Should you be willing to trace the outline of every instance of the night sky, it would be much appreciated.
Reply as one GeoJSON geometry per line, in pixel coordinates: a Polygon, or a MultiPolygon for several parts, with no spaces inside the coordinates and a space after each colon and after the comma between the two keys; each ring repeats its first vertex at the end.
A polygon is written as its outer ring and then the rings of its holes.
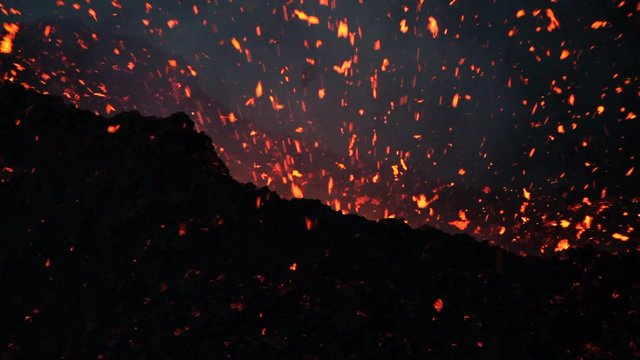
{"type": "Polygon", "coordinates": [[[519,1],[501,0],[395,1],[391,0],[187,1],[0,1],[3,21],[0,67],[4,80],[64,96],[72,103],[104,115],[135,108],[148,115],[164,116],[179,110],[191,115],[199,129],[208,133],[236,179],[275,189],[284,196],[317,198],[336,209],[372,218],[400,217],[417,227],[426,224],[454,232],[464,231],[516,251],[536,254],[551,253],[575,246],[595,246],[616,250],[637,248],[640,210],[638,183],[640,142],[638,53],[640,1],[519,1]]]}

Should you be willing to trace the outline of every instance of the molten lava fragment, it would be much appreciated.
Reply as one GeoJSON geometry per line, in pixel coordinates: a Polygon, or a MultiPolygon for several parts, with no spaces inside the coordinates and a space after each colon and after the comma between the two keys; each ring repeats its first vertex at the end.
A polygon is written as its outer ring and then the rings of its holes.
{"type": "Polygon", "coordinates": [[[434,309],[439,313],[441,312],[444,306],[444,303],[442,299],[440,298],[439,298],[435,300],[433,304],[434,309]]]}

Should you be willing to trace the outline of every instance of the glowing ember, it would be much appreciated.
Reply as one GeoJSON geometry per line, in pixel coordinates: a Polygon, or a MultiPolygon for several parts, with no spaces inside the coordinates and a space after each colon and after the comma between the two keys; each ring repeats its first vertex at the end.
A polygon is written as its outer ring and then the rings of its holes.
{"type": "Polygon", "coordinates": [[[460,230],[465,230],[468,226],[470,222],[471,221],[467,220],[466,212],[462,210],[461,209],[458,213],[458,215],[459,219],[449,222],[449,224],[459,229],[460,230]]]}
{"type": "Polygon", "coordinates": [[[294,9],[294,15],[298,18],[303,21],[305,21],[310,25],[315,25],[319,24],[319,19],[315,16],[309,16],[305,13],[302,11],[296,9],[295,11],[294,9]]]}
{"type": "Polygon", "coordinates": [[[317,221],[308,217],[305,217],[305,225],[307,230],[310,231],[314,229],[317,225],[317,221]]]}
{"type": "Polygon", "coordinates": [[[261,81],[259,81],[256,87],[255,92],[256,97],[261,97],[263,93],[262,86],[262,85],[261,81]]]}
{"type": "Polygon", "coordinates": [[[563,239],[559,241],[554,250],[554,252],[564,251],[565,250],[569,249],[570,245],[568,240],[567,239],[563,239]]]}
{"type": "Polygon", "coordinates": [[[294,198],[302,198],[304,197],[304,193],[303,193],[301,188],[294,183],[292,181],[291,186],[291,193],[294,198]]]}
{"type": "Polygon", "coordinates": [[[111,134],[113,134],[117,132],[120,128],[120,125],[111,125],[107,127],[107,132],[111,134]]]}
{"type": "Polygon", "coordinates": [[[13,41],[16,35],[20,29],[20,26],[16,23],[3,23],[3,29],[8,33],[3,36],[0,45],[0,53],[5,54],[10,54],[13,50],[13,41]]]}
{"type": "Polygon", "coordinates": [[[623,242],[625,242],[629,240],[630,238],[628,236],[618,233],[614,233],[612,236],[614,239],[619,240],[623,242]]]}
{"type": "Polygon", "coordinates": [[[440,298],[439,298],[435,300],[433,304],[434,309],[439,313],[441,312],[444,306],[444,303],[442,299],[440,298]]]}
{"type": "MultiPolygon", "coordinates": [[[[406,24],[406,19],[402,19],[400,23],[400,31],[403,33],[407,33],[409,29],[406,24]]],[[[378,42],[377,44],[379,44],[378,42]]]]}
{"type": "Polygon", "coordinates": [[[349,30],[348,26],[346,22],[340,21],[338,27],[337,36],[340,38],[348,38],[349,36],[349,30]]]}
{"type": "Polygon", "coordinates": [[[560,24],[555,15],[552,9],[546,9],[546,16],[547,16],[549,20],[549,24],[547,27],[547,31],[551,32],[557,29],[560,25],[560,24]]]}
{"type": "Polygon", "coordinates": [[[419,208],[423,209],[427,207],[429,203],[428,202],[426,197],[424,194],[420,194],[418,198],[415,197],[413,198],[419,208]]]}
{"type": "Polygon", "coordinates": [[[183,236],[187,235],[187,225],[186,223],[183,223],[179,224],[178,234],[179,236],[183,236]]]}
{"type": "Polygon", "coordinates": [[[428,19],[429,23],[428,25],[428,29],[432,34],[433,38],[436,38],[438,35],[439,29],[438,24],[435,18],[433,17],[429,17],[428,19]]]}

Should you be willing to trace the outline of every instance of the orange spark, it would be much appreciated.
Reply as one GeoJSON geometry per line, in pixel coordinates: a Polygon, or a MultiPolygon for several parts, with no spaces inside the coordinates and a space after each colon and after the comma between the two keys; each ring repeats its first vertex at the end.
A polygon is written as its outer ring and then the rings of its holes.
{"type": "Polygon", "coordinates": [[[419,198],[416,202],[418,207],[421,208],[426,208],[428,203],[425,195],[421,194],[419,198]]]}
{"type": "Polygon", "coordinates": [[[464,210],[459,210],[458,215],[459,219],[457,220],[450,221],[449,224],[459,229],[460,230],[465,230],[471,221],[467,220],[466,213],[464,210]]]}
{"type": "Polygon", "coordinates": [[[339,24],[337,34],[338,38],[348,38],[349,36],[348,30],[349,31],[347,22],[345,21],[340,21],[339,24]]]}
{"type": "Polygon", "coordinates": [[[324,88],[320,88],[318,91],[318,95],[319,99],[322,99],[326,96],[326,92],[324,88]]]}
{"type": "Polygon", "coordinates": [[[269,99],[272,105],[272,107],[275,111],[279,111],[284,109],[285,108],[284,105],[280,104],[276,98],[272,96],[269,96],[269,99]]]}
{"type": "Polygon", "coordinates": [[[113,134],[117,132],[120,128],[120,125],[111,125],[107,127],[107,132],[111,134],[113,134]]]}
{"type": "Polygon", "coordinates": [[[345,60],[342,64],[341,66],[334,65],[333,70],[340,74],[342,74],[346,77],[348,74],[348,70],[351,68],[352,60],[345,60]]]}
{"type": "Polygon", "coordinates": [[[291,192],[295,199],[296,198],[303,198],[304,196],[303,192],[300,187],[298,187],[295,183],[291,182],[291,192]]]}
{"type": "Polygon", "coordinates": [[[530,200],[531,198],[531,193],[524,188],[522,189],[523,191],[523,196],[526,200],[530,200]]]}
{"type": "Polygon", "coordinates": [[[171,19],[167,21],[167,25],[171,30],[179,24],[179,21],[175,19],[171,19]]]}
{"type": "Polygon", "coordinates": [[[560,24],[552,10],[548,8],[547,10],[546,8],[546,15],[549,19],[550,23],[547,27],[547,31],[550,32],[560,27],[560,24]]]}
{"type": "Polygon", "coordinates": [[[183,236],[187,235],[187,224],[185,223],[180,223],[179,225],[178,234],[179,236],[183,236]]]}
{"type": "Polygon", "coordinates": [[[3,28],[7,33],[2,39],[0,43],[0,53],[7,54],[11,53],[13,49],[13,41],[17,33],[20,29],[19,24],[15,23],[3,23],[3,28]]]}
{"type": "Polygon", "coordinates": [[[259,81],[256,87],[255,92],[257,98],[260,98],[263,94],[263,90],[261,81],[259,81]]]}
{"type": "Polygon", "coordinates": [[[319,24],[319,20],[318,17],[314,16],[310,16],[305,13],[302,11],[295,9],[294,10],[294,16],[295,16],[302,21],[307,21],[308,25],[315,25],[319,24]]]}
{"type": "Polygon", "coordinates": [[[88,13],[94,20],[95,21],[97,22],[98,20],[96,11],[93,9],[88,9],[88,13]]]}
{"type": "Polygon", "coordinates": [[[372,90],[372,96],[375,100],[377,97],[377,79],[378,79],[377,75],[377,71],[375,71],[373,76],[370,77],[371,86],[372,90]]]}
{"type": "Polygon", "coordinates": [[[627,178],[629,176],[631,176],[635,169],[635,167],[631,167],[626,173],[627,178]]]}
{"type": "Polygon", "coordinates": [[[317,226],[317,221],[308,217],[305,217],[305,223],[307,231],[311,231],[312,230],[317,226]]]}
{"type": "Polygon", "coordinates": [[[563,49],[560,55],[560,60],[564,60],[570,56],[570,51],[569,51],[565,49],[563,49]]]}
{"type": "Polygon", "coordinates": [[[256,198],[256,204],[255,202],[256,209],[260,209],[261,205],[261,198],[262,197],[258,196],[256,198]]]}
{"type": "Polygon", "coordinates": [[[451,104],[453,108],[457,108],[459,101],[460,95],[456,93],[453,98],[451,104]]]}
{"type": "Polygon", "coordinates": [[[238,40],[234,37],[231,39],[231,43],[234,48],[241,53],[243,52],[240,44],[238,40]]]}
{"type": "Polygon", "coordinates": [[[407,25],[406,24],[406,19],[402,19],[400,23],[400,31],[403,33],[407,33],[409,29],[407,25]]]}
{"type": "Polygon", "coordinates": [[[294,262],[289,268],[291,271],[296,271],[297,267],[297,263],[294,262]]]}
{"type": "Polygon", "coordinates": [[[615,233],[611,235],[614,239],[619,240],[623,242],[625,242],[629,240],[629,237],[625,235],[619,233],[615,233]]]}
{"type": "Polygon", "coordinates": [[[384,58],[381,65],[381,71],[384,72],[387,70],[390,64],[389,60],[386,58],[384,58]]]}
{"type": "Polygon", "coordinates": [[[428,19],[428,29],[432,34],[433,38],[435,38],[438,36],[439,28],[437,22],[435,18],[430,16],[428,19]]]}
{"type": "Polygon", "coordinates": [[[438,196],[437,194],[429,201],[426,196],[427,195],[421,194],[417,197],[415,196],[411,197],[418,207],[418,208],[423,209],[427,208],[430,204],[438,200],[438,196]]]}
{"type": "Polygon", "coordinates": [[[561,239],[557,244],[554,250],[554,252],[558,252],[566,250],[570,247],[570,244],[568,240],[566,239],[561,239]]]}
{"type": "Polygon", "coordinates": [[[598,29],[603,28],[608,25],[608,22],[606,21],[595,21],[590,25],[591,29],[598,29]]]}
{"type": "Polygon", "coordinates": [[[519,10],[518,10],[516,14],[516,18],[520,18],[525,16],[526,14],[525,10],[521,9],[519,10]]]}
{"type": "Polygon", "coordinates": [[[191,67],[191,65],[187,65],[187,67],[189,71],[191,76],[196,77],[198,73],[197,72],[196,70],[191,67]]]}

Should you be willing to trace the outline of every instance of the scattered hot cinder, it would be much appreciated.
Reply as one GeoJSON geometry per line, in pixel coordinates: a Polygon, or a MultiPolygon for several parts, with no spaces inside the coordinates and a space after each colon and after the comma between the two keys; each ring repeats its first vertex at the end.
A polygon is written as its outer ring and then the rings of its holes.
{"type": "Polygon", "coordinates": [[[312,199],[285,200],[270,190],[235,181],[215,151],[210,138],[194,129],[193,121],[181,112],[166,118],[144,117],[134,111],[106,118],[67,106],[61,98],[36,94],[13,84],[0,88],[0,334],[0,358],[129,359],[282,358],[308,359],[380,358],[628,358],[640,356],[639,286],[637,273],[640,263],[637,252],[615,255],[586,248],[568,249],[555,258],[521,257],[463,235],[452,236],[429,227],[414,230],[399,219],[374,222],[355,215],[343,215],[312,199]]]}

